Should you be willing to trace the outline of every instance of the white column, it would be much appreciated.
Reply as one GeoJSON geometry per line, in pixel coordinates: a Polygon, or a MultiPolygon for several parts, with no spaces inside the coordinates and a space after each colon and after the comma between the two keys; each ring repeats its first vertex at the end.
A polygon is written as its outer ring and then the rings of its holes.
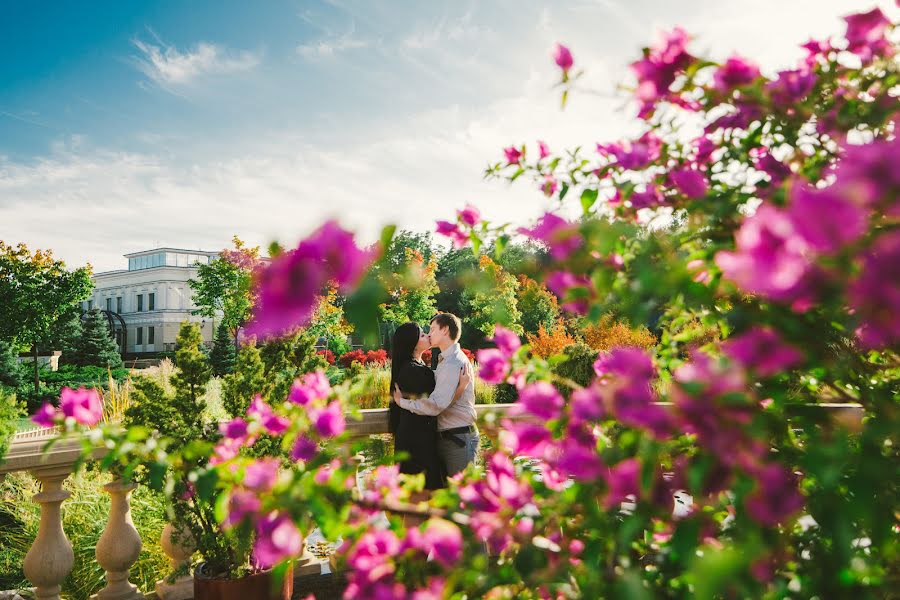
{"type": "Polygon", "coordinates": [[[185,574],[171,581],[167,578],[157,582],[155,588],[156,595],[161,600],[185,600],[193,598],[193,578],[191,572],[185,568],[190,566],[190,559],[196,548],[196,543],[191,533],[184,526],[178,529],[171,523],[167,523],[162,532],[160,542],[161,547],[170,560],[173,574],[180,571],[185,572],[185,574]]]}
{"type": "Polygon", "coordinates": [[[140,600],[144,597],[128,579],[131,566],[136,562],[142,547],[141,540],[132,520],[130,508],[130,495],[137,486],[117,479],[103,487],[111,496],[110,514],[107,524],[96,546],[95,554],[98,562],[106,572],[107,585],[96,594],[91,596],[91,600],[140,600]]]}
{"type": "Polygon", "coordinates": [[[33,470],[32,475],[41,483],[41,491],[33,496],[33,500],[41,505],[41,516],[38,534],[23,562],[23,571],[28,580],[36,586],[35,595],[38,600],[59,600],[61,584],[72,569],[74,562],[74,553],[70,542],[63,531],[61,513],[61,503],[72,494],[62,489],[62,484],[71,471],[71,465],[61,467],[33,470]]]}

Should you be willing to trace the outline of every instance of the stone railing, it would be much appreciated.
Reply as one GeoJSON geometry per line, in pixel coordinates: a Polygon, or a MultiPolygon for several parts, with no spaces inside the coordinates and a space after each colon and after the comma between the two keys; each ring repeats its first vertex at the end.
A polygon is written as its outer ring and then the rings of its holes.
{"type": "MultiPolygon", "coordinates": [[[[40,600],[58,600],[62,583],[73,567],[75,554],[62,526],[61,505],[71,494],[62,487],[81,453],[81,444],[79,439],[62,439],[45,452],[45,446],[58,432],[53,429],[25,431],[15,436],[0,469],[0,479],[10,472],[30,472],[40,483],[41,490],[32,499],[41,506],[39,531],[23,563],[24,574],[35,587],[35,595],[40,600]]],[[[139,556],[142,544],[131,517],[130,498],[136,484],[115,479],[103,487],[111,497],[110,512],[105,529],[96,545],[96,559],[106,573],[106,586],[91,598],[125,600],[140,599],[145,597],[129,580],[130,569],[139,556]]],[[[347,431],[353,438],[388,433],[388,409],[361,410],[361,420],[347,419],[347,431]]],[[[860,421],[863,411],[858,404],[820,404],[796,407],[805,412],[827,412],[830,418],[851,426],[860,421]]],[[[165,527],[160,543],[163,550],[171,559],[173,570],[190,559],[193,550],[174,543],[172,538],[173,528],[171,524],[165,527]]],[[[193,588],[189,577],[173,583],[159,582],[155,590],[157,597],[166,600],[181,600],[193,597],[193,588]]],[[[476,405],[480,417],[509,416],[512,404],[476,405]]],[[[99,447],[94,453],[94,458],[101,458],[106,452],[99,447]]]]}

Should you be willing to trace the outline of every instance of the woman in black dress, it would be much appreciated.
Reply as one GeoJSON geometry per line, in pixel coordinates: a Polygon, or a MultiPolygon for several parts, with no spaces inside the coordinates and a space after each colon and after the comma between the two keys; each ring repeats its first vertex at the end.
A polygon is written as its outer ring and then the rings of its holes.
{"type": "MultiPolygon", "coordinates": [[[[410,474],[425,473],[425,488],[431,490],[446,487],[445,469],[437,451],[437,417],[414,414],[391,401],[389,408],[390,429],[394,436],[395,453],[403,453],[407,456],[400,464],[400,472],[410,474]]],[[[431,347],[428,336],[417,323],[406,323],[397,328],[393,336],[390,391],[398,385],[406,397],[428,396],[435,390],[435,373],[421,360],[422,354],[431,347]]],[[[468,381],[468,376],[461,372],[461,380],[456,393],[462,393],[468,381]]]]}

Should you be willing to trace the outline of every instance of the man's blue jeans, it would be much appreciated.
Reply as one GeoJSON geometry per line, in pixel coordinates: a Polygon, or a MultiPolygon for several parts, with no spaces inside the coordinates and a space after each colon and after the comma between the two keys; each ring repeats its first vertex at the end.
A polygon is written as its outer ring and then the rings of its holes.
{"type": "Polygon", "coordinates": [[[456,434],[456,437],[464,441],[464,445],[460,446],[452,440],[441,437],[438,441],[438,452],[446,468],[448,477],[450,477],[464,470],[468,464],[473,463],[475,459],[480,439],[477,431],[466,433],[456,434]]]}

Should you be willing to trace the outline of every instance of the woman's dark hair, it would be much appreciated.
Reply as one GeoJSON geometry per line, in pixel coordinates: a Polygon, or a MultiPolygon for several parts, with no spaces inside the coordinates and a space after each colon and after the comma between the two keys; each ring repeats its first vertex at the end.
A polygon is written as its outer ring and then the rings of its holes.
{"type": "Polygon", "coordinates": [[[395,379],[400,368],[412,358],[413,352],[418,342],[422,332],[421,328],[417,323],[409,322],[399,326],[395,331],[393,335],[391,347],[391,383],[389,389],[393,392],[395,379]]]}

